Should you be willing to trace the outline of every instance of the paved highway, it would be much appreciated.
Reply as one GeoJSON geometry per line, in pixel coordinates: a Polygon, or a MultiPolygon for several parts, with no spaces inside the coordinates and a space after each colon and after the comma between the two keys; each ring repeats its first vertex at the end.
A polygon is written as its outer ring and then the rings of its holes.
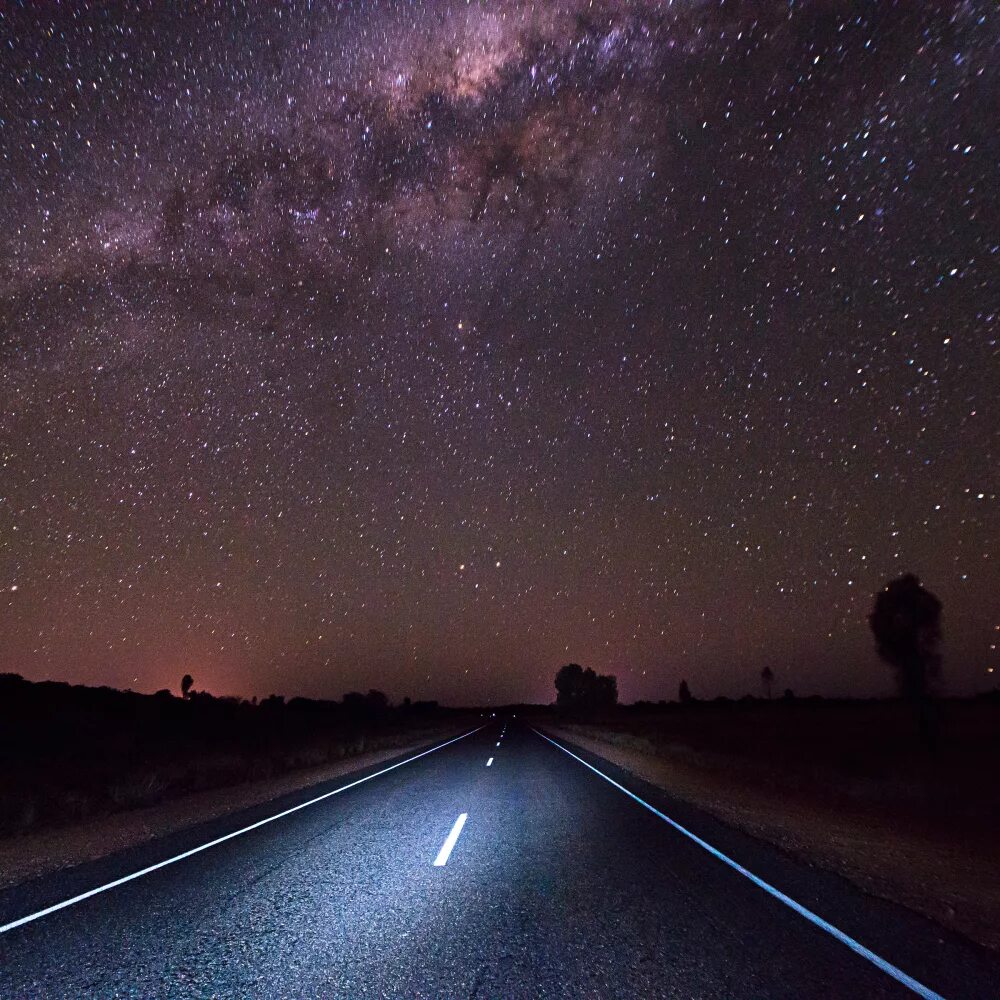
{"type": "Polygon", "coordinates": [[[839,878],[807,867],[571,747],[560,748],[518,721],[490,721],[487,727],[386,771],[384,766],[0,894],[0,997],[503,997],[741,998],[1000,997],[1000,959],[904,909],[866,896],[839,878]]]}

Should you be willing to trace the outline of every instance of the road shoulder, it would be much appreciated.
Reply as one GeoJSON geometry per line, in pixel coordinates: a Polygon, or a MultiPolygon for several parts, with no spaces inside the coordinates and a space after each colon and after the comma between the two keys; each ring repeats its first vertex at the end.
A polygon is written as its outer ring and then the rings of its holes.
{"type": "Polygon", "coordinates": [[[903,831],[849,814],[793,802],[764,790],[721,781],[689,760],[677,760],[614,744],[614,734],[603,734],[597,727],[544,725],[545,732],[605,760],[730,825],[811,864],[843,876],[868,894],[901,904],[991,950],[1000,950],[1000,857],[984,859],[980,851],[970,851],[960,843],[947,843],[920,835],[920,831],[903,831]]]}

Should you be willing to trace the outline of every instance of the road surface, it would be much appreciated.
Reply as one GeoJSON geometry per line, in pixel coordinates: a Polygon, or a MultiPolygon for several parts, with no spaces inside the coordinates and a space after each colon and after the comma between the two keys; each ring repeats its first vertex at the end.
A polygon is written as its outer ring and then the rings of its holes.
{"type": "Polygon", "coordinates": [[[867,897],[836,876],[811,869],[573,748],[575,758],[517,720],[490,720],[483,729],[387,771],[379,767],[0,894],[0,997],[502,997],[851,998],[931,996],[1000,997],[1000,959],[902,908],[867,897]],[[24,923],[10,924],[194,849],[194,853],[24,923]],[[372,774],[358,784],[207,848],[200,846],[372,774]],[[586,766],[585,761],[619,783],[619,788],[586,766]]]}

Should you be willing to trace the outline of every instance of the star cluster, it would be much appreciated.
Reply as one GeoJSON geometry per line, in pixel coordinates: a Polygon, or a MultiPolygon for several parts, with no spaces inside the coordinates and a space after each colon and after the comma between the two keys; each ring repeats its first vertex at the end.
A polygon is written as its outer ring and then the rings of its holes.
{"type": "Polygon", "coordinates": [[[671,697],[683,675],[697,694],[742,694],[768,664],[782,689],[867,694],[889,689],[864,622],[874,591],[893,575],[914,570],[945,602],[947,684],[956,692],[982,688],[997,660],[1000,235],[1000,17],[987,0],[906,2],[627,0],[167,4],[78,2],[5,6],[0,20],[0,669],[153,690],[189,673],[215,692],[335,695],[354,686],[457,701],[549,699],[554,668],[571,659],[617,674],[625,699],[671,697]]]}

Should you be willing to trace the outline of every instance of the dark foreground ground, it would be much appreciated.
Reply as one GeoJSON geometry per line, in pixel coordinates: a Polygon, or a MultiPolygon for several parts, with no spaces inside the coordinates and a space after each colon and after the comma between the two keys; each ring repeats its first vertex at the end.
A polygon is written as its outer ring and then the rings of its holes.
{"type": "MultiPolygon", "coordinates": [[[[499,721],[459,741],[328,799],[0,935],[0,996],[533,997],[904,997],[915,993],[520,723],[499,721]],[[445,866],[432,864],[461,813],[469,817],[445,866]]],[[[584,753],[586,758],[713,845],[941,996],[995,998],[1000,980],[1000,959],[903,908],[870,898],[840,878],[808,867],[584,753]]],[[[319,792],[315,790],[0,894],[0,925],[200,844],[319,792]]]]}
{"type": "Polygon", "coordinates": [[[91,823],[133,810],[145,809],[207,791],[263,782],[351,759],[362,754],[404,747],[445,729],[462,727],[472,713],[443,708],[432,702],[404,702],[393,707],[379,691],[346,694],[340,702],[271,696],[260,703],[192,691],[183,699],[165,690],[154,695],[56,682],[32,683],[14,674],[0,674],[0,838],[12,838],[91,823]]]}
{"type": "Polygon", "coordinates": [[[975,698],[938,700],[934,705],[937,739],[933,748],[924,747],[918,738],[916,714],[912,706],[900,700],[752,699],[736,702],[723,700],[659,706],[642,703],[577,720],[616,735],[619,745],[690,759],[704,768],[723,771],[745,784],[774,787],[797,798],[859,807],[898,818],[904,825],[940,826],[993,833],[1000,819],[1000,783],[991,779],[1000,769],[1000,692],[975,698]]]}
{"type": "Polygon", "coordinates": [[[913,707],[899,701],[769,700],[633,706],[574,720],[566,717],[553,720],[566,735],[632,773],[740,829],[850,879],[866,891],[903,904],[1000,952],[1000,784],[992,778],[1000,767],[1000,699],[996,695],[938,701],[938,745],[920,744],[913,707]]]}

